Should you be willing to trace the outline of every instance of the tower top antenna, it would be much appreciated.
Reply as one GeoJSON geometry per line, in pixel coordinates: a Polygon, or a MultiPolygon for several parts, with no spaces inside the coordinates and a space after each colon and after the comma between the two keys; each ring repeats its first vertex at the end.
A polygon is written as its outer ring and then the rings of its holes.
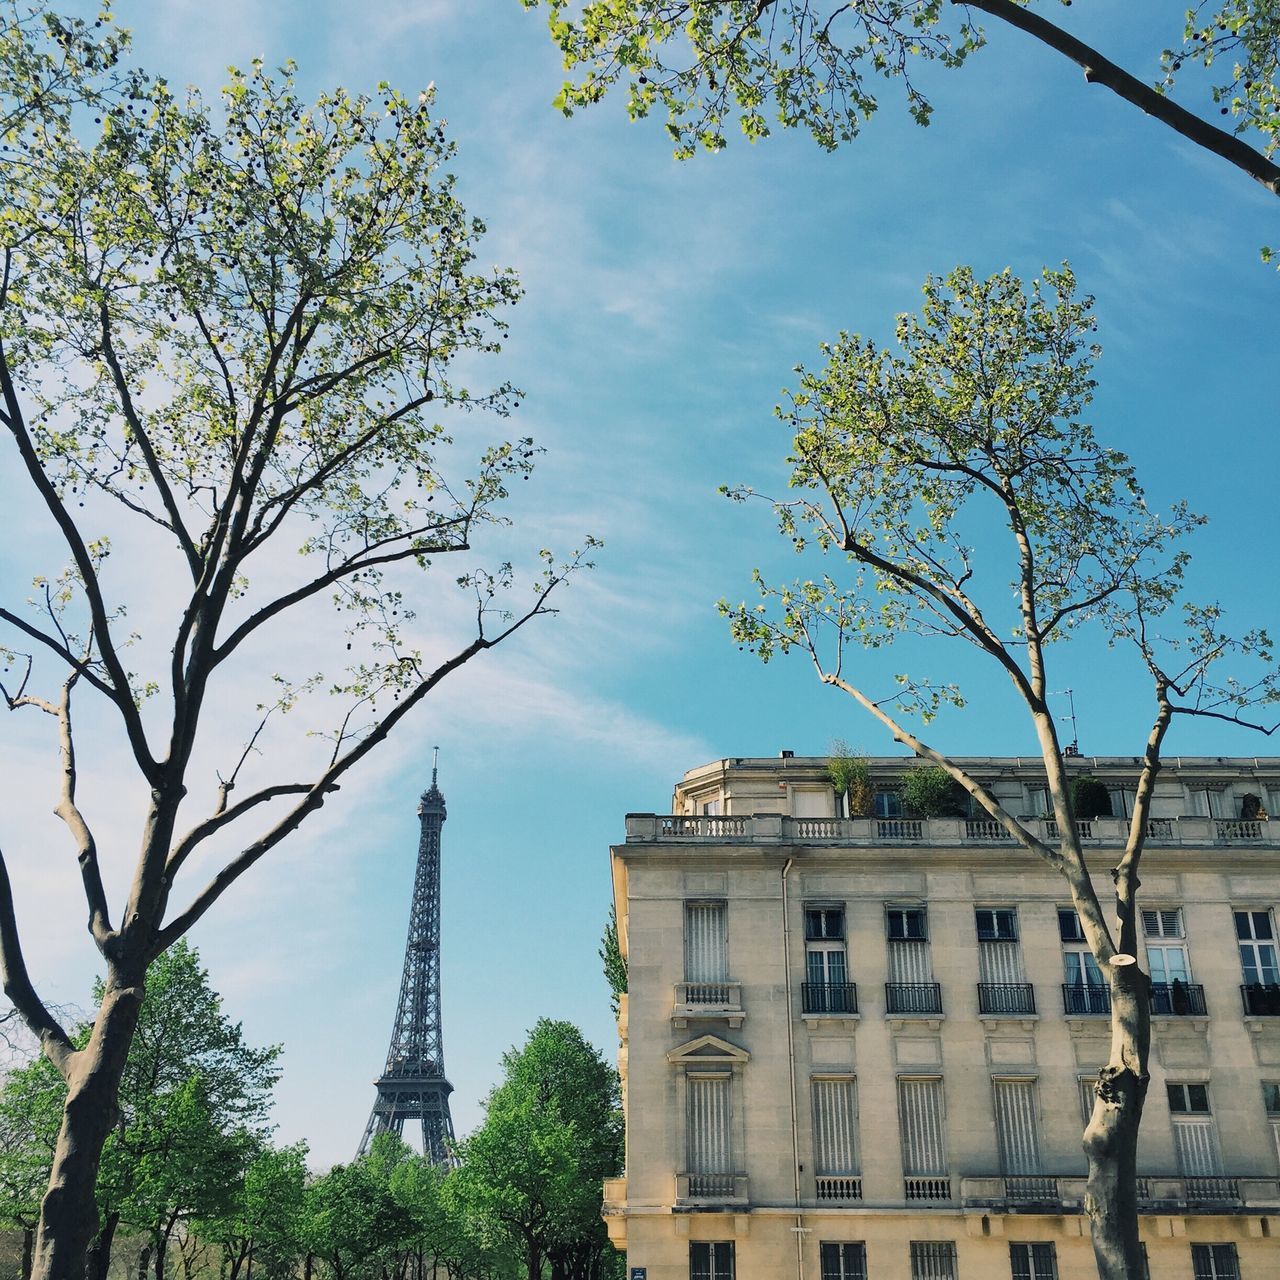
{"type": "Polygon", "coordinates": [[[433,748],[432,788],[434,788],[437,784],[438,761],[439,749],[438,745],[433,748]]]}

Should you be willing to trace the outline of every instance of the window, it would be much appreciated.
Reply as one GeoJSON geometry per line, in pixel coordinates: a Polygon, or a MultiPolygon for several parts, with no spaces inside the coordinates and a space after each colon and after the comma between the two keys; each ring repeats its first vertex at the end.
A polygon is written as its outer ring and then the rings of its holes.
{"type": "Polygon", "coordinates": [[[978,940],[983,941],[1017,941],[1018,936],[1015,911],[1011,908],[989,908],[976,910],[975,914],[978,940]]]}
{"type": "Polygon", "coordinates": [[[903,807],[900,793],[896,791],[878,791],[874,794],[874,812],[876,817],[882,819],[894,819],[903,817],[903,807]]]}
{"type": "Polygon", "coordinates": [[[1267,1115],[1277,1156],[1277,1161],[1280,1162],[1280,1082],[1263,1082],[1262,1086],[1265,1110],[1267,1115]]]}
{"type": "Polygon", "coordinates": [[[685,907],[685,978],[687,982],[722,983],[728,980],[726,921],[726,904],[722,902],[686,902],[685,907]]]}
{"type": "Polygon", "coordinates": [[[1065,1009],[1068,1014],[1106,1014],[1110,1007],[1109,990],[1096,961],[1084,939],[1083,928],[1073,908],[1058,908],[1059,932],[1063,945],[1065,996],[1065,1009]]]}
{"type": "Polygon", "coordinates": [[[1052,801],[1048,786],[1044,784],[1027,786],[1028,813],[1034,816],[1043,817],[1053,817],[1054,813],[1052,801]]]}
{"type": "Polygon", "coordinates": [[[911,1280],[956,1280],[956,1248],[954,1242],[912,1241],[910,1245],[911,1280]]]}
{"type": "Polygon", "coordinates": [[[899,1107],[904,1175],[908,1177],[934,1177],[948,1173],[944,1127],[943,1084],[941,1077],[900,1077],[898,1081],[899,1107]]]}
{"type": "Polygon", "coordinates": [[[734,1173],[730,1116],[730,1098],[731,1078],[728,1074],[689,1075],[687,1081],[687,1172],[691,1175],[730,1175],[734,1173]]]}
{"type": "Polygon", "coordinates": [[[821,1280],[867,1280],[865,1243],[859,1242],[822,1242],[820,1246],[821,1280]]]}
{"type": "Polygon", "coordinates": [[[851,1077],[814,1078],[811,1085],[814,1129],[815,1169],[817,1176],[856,1176],[860,1171],[858,1152],[858,1122],[855,1079],[851,1077]]]}
{"type": "Polygon", "coordinates": [[[1194,1280],[1239,1280],[1239,1271],[1236,1250],[1234,1244],[1193,1244],[1191,1249],[1194,1280]]]}
{"type": "Polygon", "coordinates": [[[1132,816],[1136,798],[1136,784],[1128,783],[1107,785],[1108,794],[1111,802],[1111,812],[1113,817],[1128,818],[1132,816]]]}
{"type": "Polygon", "coordinates": [[[1085,941],[1082,926],[1077,914],[1073,908],[1058,908],[1058,917],[1060,937],[1063,942],[1081,942],[1085,941]]]}
{"type": "Polygon", "coordinates": [[[997,1079],[992,1081],[997,1136],[1002,1170],[1006,1176],[1035,1175],[1041,1170],[1035,1081],[1030,1079],[997,1079]]]}
{"type": "Polygon", "coordinates": [[[734,1280],[734,1242],[692,1242],[690,1246],[690,1280],[734,1280]]]}
{"type": "Polygon", "coordinates": [[[1280,968],[1271,916],[1267,910],[1236,910],[1234,916],[1244,983],[1251,985],[1258,984],[1271,985],[1280,984],[1280,968]]]}
{"type": "Polygon", "coordinates": [[[1051,1242],[1044,1243],[1010,1243],[1011,1272],[1012,1280],[1057,1280],[1056,1253],[1055,1245],[1051,1242]]]}
{"type": "Polygon", "coordinates": [[[1186,946],[1181,940],[1185,937],[1181,908],[1140,911],[1141,915],[1150,975],[1153,986],[1153,1013],[1168,1013],[1174,1008],[1172,1001],[1179,997],[1185,1004],[1187,987],[1191,979],[1186,946]]]}
{"type": "Polygon", "coordinates": [[[824,941],[844,940],[844,907],[834,907],[807,907],[805,911],[806,939],[810,941],[824,941]]]}
{"type": "Polygon", "coordinates": [[[1192,812],[1198,816],[1219,819],[1229,816],[1229,799],[1226,794],[1225,783],[1216,785],[1204,785],[1191,788],[1192,812]]]}
{"type": "Polygon", "coordinates": [[[926,924],[926,914],[924,908],[889,907],[886,911],[887,921],[887,937],[891,940],[899,940],[922,941],[927,939],[926,924]]]}
{"type": "Polygon", "coordinates": [[[704,801],[701,806],[701,813],[705,816],[719,816],[722,812],[722,803],[720,797],[715,799],[704,801]]]}
{"type": "Polygon", "coordinates": [[[1222,1171],[1214,1120],[1211,1115],[1207,1084],[1168,1082],[1166,1087],[1173,1128],[1174,1144],[1180,1172],[1186,1177],[1215,1176],[1222,1171]]]}
{"type": "Polygon", "coordinates": [[[844,911],[842,907],[810,907],[805,910],[806,939],[805,1010],[811,1012],[854,1013],[851,993],[848,987],[849,979],[845,942],[844,911]]]}
{"type": "Polygon", "coordinates": [[[1077,1082],[1082,1122],[1086,1128],[1091,1119],[1097,1095],[1096,1088],[1099,1073],[1095,1070],[1092,1074],[1077,1076],[1077,1082]]]}

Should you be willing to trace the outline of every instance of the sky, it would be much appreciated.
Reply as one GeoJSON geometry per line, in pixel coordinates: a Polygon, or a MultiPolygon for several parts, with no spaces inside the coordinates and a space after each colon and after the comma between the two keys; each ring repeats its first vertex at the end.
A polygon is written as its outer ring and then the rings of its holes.
{"type": "MultiPolygon", "coordinates": [[[[1211,519],[1196,539],[1189,587],[1229,604],[1242,625],[1277,625],[1275,594],[1279,276],[1259,261],[1259,246],[1280,243],[1276,200],[1238,172],[1159,127],[1017,33],[1000,33],[962,72],[927,75],[935,122],[922,131],[886,85],[882,111],[854,144],[829,155],[798,134],[676,162],[658,121],[629,123],[620,96],[567,120],[549,106],[564,76],[540,15],[511,0],[222,0],[117,0],[143,67],[214,92],[229,65],[296,60],[303,94],[389,82],[413,96],[431,81],[454,141],[459,197],[489,228],[479,260],[516,268],[526,289],[493,372],[526,393],[514,427],[547,451],[512,505],[514,543],[570,549],[588,532],[604,540],[595,571],[565,592],[559,611],[450,679],[312,821],[235,887],[192,933],[215,986],[251,1041],[284,1046],[275,1117],[281,1141],[307,1140],[317,1169],[352,1157],[372,1104],[394,1013],[417,843],[416,806],[436,744],[449,817],[443,832],[443,1005],[445,1054],[459,1133],[476,1125],[505,1053],[541,1016],[575,1021],[608,1058],[617,1046],[597,950],[609,903],[608,845],[622,839],[626,812],[667,812],[673,784],[686,769],[725,756],[824,753],[835,738],[890,755],[883,733],[796,659],[763,666],[731,645],[715,602],[749,597],[754,565],[792,574],[763,506],[728,504],[716,491],[724,483],[783,489],[788,438],[771,413],[799,363],[819,364],[819,344],[846,329],[889,339],[896,314],[918,308],[923,279],[966,262],[983,275],[1008,266],[1025,278],[1066,259],[1096,301],[1102,355],[1093,419],[1103,439],[1132,455],[1153,506],[1184,498],[1211,519]]],[[[56,746],[41,716],[0,720],[0,828],[34,980],[47,1001],[83,1007],[100,964],[85,931],[73,850],[54,818],[56,746]]],[[[1151,716],[1145,688],[1123,656],[1084,642],[1054,653],[1054,685],[1073,689],[1082,749],[1089,755],[1140,752],[1151,716]]],[[[1031,754],[1035,738],[1000,684],[969,657],[936,647],[911,651],[921,670],[963,683],[969,704],[931,727],[937,746],[965,754],[1031,754]]],[[[87,713],[82,789],[118,902],[137,838],[140,798],[107,724],[87,713]]],[[[47,520],[17,484],[12,454],[0,461],[0,597],[24,596],[31,578],[60,564],[47,520]]],[[[1178,24],[1168,4],[1075,5],[1065,19],[1147,79],[1178,24]]],[[[1268,740],[1220,725],[1186,724],[1167,743],[1168,754],[1267,754],[1268,740]]],[[[136,626],[163,621],[165,568],[128,542],[119,558],[147,597],[136,626]]],[[[205,788],[242,731],[232,697],[200,760],[205,788]]],[[[869,680],[887,689],[905,659],[890,651],[870,660],[869,680]]],[[[312,643],[306,627],[276,638],[283,651],[312,643]]]]}

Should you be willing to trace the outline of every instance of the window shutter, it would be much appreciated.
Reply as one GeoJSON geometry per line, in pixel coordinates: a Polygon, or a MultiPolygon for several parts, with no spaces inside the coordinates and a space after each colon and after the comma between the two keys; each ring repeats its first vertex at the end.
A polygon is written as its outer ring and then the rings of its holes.
{"type": "Polygon", "coordinates": [[[690,982],[724,982],[728,980],[725,917],[725,903],[685,903],[685,979],[690,982]]]}
{"type": "Polygon", "coordinates": [[[938,1078],[899,1078],[899,1107],[904,1173],[907,1177],[945,1175],[947,1170],[943,1108],[942,1080],[938,1078]]]}
{"type": "Polygon", "coordinates": [[[1143,923],[1144,935],[1149,938],[1182,938],[1184,934],[1181,916],[1181,908],[1161,910],[1143,910],[1141,914],[1143,923]]]}
{"type": "Polygon", "coordinates": [[[993,1080],[993,1089],[997,1134],[1003,1172],[1007,1175],[1028,1175],[1040,1172],[1040,1158],[1036,1111],[1035,1082],[1030,1080],[998,1080],[993,1080]]]}
{"type": "Polygon", "coordinates": [[[1020,984],[1023,980],[1019,943],[1006,941],[983,941],[979,946],[980,982],[990,984],[1020,984]]]}
{"type": "Polygon", "coordinates": [[[856,1175],[859,1171],[857,1135],[857,1118],[855,1084],[852,1078],[814,1079],[812,1086],[816,1174],[821,1175],[856,1175]]]}
{"type": "Polygon", "coordinates": [[[1179,1116],[1172,1121],[1176,1153],[1180,1172],[1185,1176],[1213,1176],[1222,1172],[1214,1123],[1211,1118],[1193,1118],[1179,1116]]]}
{"type": "Polygon", "coordinates": [[[688,1114],[687,1137],[688,1172],[709,1174],[734,1172],[730,1134],[730,1078],[726,1076],[689,1076],[688,1081],[688,1114]]]}
{"type": "Polygon", "coordinates": [[[891,941],[889,945],[889,982],[897,984],[917,984],[933,982],[928,943],[917,941],[891,941]]]}
{"type": "Polygon", "coordinates": [[[1082,1122],[1086,1127],[1091,1119],[1096,1097],[1097,1072],[1092,1075],[1078,1077],[1078,1084],[1082,1122]]]}

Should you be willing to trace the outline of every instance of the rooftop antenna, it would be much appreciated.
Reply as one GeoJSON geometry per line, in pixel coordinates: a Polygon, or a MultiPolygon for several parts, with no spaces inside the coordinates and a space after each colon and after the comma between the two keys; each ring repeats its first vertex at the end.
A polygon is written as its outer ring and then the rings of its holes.
{"type": "Polygon", "coordinates": [[[1078,732],[1076,715],[1074,705],[1073,688],[1069,688],[1059,691],[1054,691],[1056,696],[1066,695],[1069,700],[1069,716],[1072,728],[1072,741],[1063,748],[1063,756],[1069,758],[1075,758],[1081,755],[1078,743],[1078,732]]]}
{"type": "Polygon", "coordinates": [[[435,746],[433,749],[432,785],[432,788],[436,787],[437,783],[438,761],[439,747],[435,746]]]}

